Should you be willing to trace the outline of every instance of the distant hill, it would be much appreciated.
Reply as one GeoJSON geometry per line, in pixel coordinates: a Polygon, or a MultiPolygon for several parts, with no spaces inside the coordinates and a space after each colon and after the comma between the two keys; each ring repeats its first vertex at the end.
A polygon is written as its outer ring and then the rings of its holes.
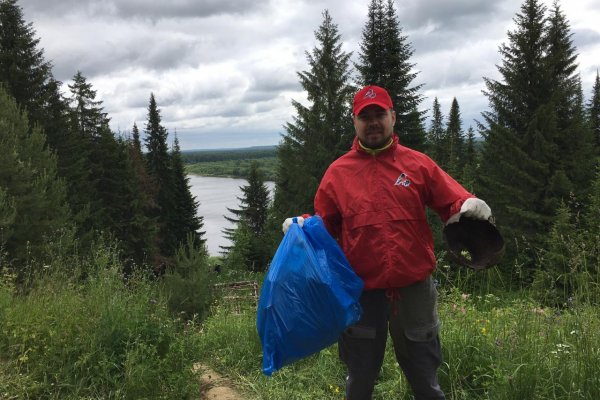
{"type": "Polygon", "coordinates": [[[277,160],[276,156],[277,146],[255,146],[251,147],[231,149],[191,150],[180,153],[184,162],[188,173],[204,176],[225,177],[246,178],[249,172],[251,163],[255,161],[263,174],[263,178],[268,181],[274,181],[277,167],[277,160]]]}
{"type": "Polygon", "coordinates": [[[188,164],[192,164],[210,162],[236,160],[243,160],[275,157],[277,146],[255,146],[251,147],[230,149],[218,149],[196,150],[186,150],[181,152],[184,163],[188,164]]]}

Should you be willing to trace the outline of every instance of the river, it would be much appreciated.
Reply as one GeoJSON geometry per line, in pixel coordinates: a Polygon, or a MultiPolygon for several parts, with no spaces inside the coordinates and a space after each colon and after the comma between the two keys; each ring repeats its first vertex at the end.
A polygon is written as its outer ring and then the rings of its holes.
{"type": "MultiPolygon", "coordinates": [[[[206,233],[205,236],[208,249],[210,255],[215,256],[219,256],[219,247],[230,244],[229,240],[223,237],[222,229],[233,227],[233,224],[226,220],[224,216],[233,216],[226,208],[238,209],[240,205],[239,197],[243,196],[240,187],[248,184],[246,180],[242,179],[211,177],[207,177],[195,175],[188,175],[191,193],[196,199],[200,203],[198,207],[198,215],[204,217],[204,225],[203,229],[206,233]]],[[[274,187],[274,182],[265,182],[271,193],[274,187]]]]}

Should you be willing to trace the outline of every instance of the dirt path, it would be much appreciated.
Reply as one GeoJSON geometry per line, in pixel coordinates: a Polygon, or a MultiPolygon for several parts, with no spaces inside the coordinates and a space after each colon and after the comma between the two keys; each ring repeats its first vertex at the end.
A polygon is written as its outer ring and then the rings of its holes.
{"type": "Polygon", "coordinates": [[[207,366],[202,364],[196,364],[194,367],[195,370],[201,373],[200,380],[201,384],[200,391],[200,400],[245,400],[233,387],[227,378],[225,378],[211,369],[207,366]]]}

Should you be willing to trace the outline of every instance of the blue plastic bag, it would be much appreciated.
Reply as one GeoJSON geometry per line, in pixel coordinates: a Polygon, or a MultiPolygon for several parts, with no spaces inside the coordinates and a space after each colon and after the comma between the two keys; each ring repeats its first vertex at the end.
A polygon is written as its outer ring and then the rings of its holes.
{"type": "Polygon", "coordinates": [[[269,376],[282,367],[319,351],[335,343],[344,329],[358,321],[362,311],[358,300],[363,288],[363,281],[355,274],[337,243],[328,233],[320,216],[313,216],[306,219],[302,228],[296,223],[292,224],[279,246],[263,283],[257,310],[257,328],[263,351],[263,373],[269,376]]]}

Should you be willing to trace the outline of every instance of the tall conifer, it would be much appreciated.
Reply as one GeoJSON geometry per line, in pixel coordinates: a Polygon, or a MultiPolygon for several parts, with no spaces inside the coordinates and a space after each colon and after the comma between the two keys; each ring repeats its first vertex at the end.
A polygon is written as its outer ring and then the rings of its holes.
{"type": "Polygon", "coordinates": [[[439,165],[443,165],[445,150],[443,140],[445,131],[441,107],[437,97],[435,96],[432,107],[432,115],[430,128],[427,137],[427,146],[428,150],[427,152],[439,165]]]}
{"type": "Polygon", "coordinates": [[[556,2],[547,19],[547,10],[539,0],[526,0],[515,18],[516,28],[508,34],[508,43],[499,47],[503,59],[499,69],[502,81],[486,79],[486,94],[490,103],[490,111],[483,114],[485,122],[482,131],[485,141],[483,148],[481,168],[479,172],[481,196],[488,200],[508,236],[514,238],[523,236],[535,245],[543,243],[542,236],[548,230],[557,209],[563,200],[567,201],[570,193],[579,191],[589,179],[589,166],[589,156],[585,154],[586,133],[582,123],[582,96],[578,77],[575,73],[575,49],[571,43],[568,25],[556,2]]]}
{"type": "Polygon", "coordinates": [[[462,123],[459,105],[457,99],[453,98],[449,114],[444,143],[447,156],[445,165],[442,166],[448,169],[449,174],[458,176],[462,169],[463,163],[462,157],[463,159],[464,134],[462,128],[462,123]]]}
{"type": "Polygon", "coordinates": [[[301,85],[306,92],[309,104],[305,105],[297,101],[292,102],[297,114],[285,127],[286,132],[278,149],[278,175],[276,184],[275,209],[279,216],[295,215],[299,213],[313,213],[313,199],[320,181],[329,164],[349,149],[354,133],[351,121],[350,103],[354,90],[348,85],[349,77],[349,54],[342,51],[342,45],[337,25],[333,21],[328,11],[324,11],[322,24],[314,34],[318,44],[311,53],[306,53],[309,66],[309,70],[298,73],[301,85]]]}
{"type": "Polygon", "coordinates": [[[241,202],[238,209],[227,208],[235,217],[227,219],[235,223],[235,228],[227,230],[232,245],[228,248],[224,248],[228,260],[226,264],[243,263],[249,271],[264,271],[271,255],[270,239],[266,231],[269,206],[269,191],[256,162],[251,162],[247,180],[247,185],[241,186],[242,196],[237,199],[241,202]]]}
{"type": "Polygon", "coordinates": [[[55,80],[51,71],[51,63],[44,58],[44,52],[39,46],[39,39],[35,37],[34,25],[25,22],[22,10],[15,0],[1,0],[0,5],[0,81],[22,109],[27,112],[31,128],[36,125],[43,129],[47,139],[47,143],[57,154],[58,173],[66,182],[70,207],[77,221],[83,221],[89,198],[89,188],[86,184],[88,178],[87,151],[82,138],[71,131],[69,124],[69,109],[66,101],[60,91],[61,83],[55,80]]]}
{"type": "Polygon", "coordinates": [[[35,260],[41,262],[48,259],[47,250],[44,246],[46,242],[70,228],[68,205],[66,201],[66,188],[63,181],[57,175],[56,157],[46,145],[46,138],[39,126],[30,130],[29,122],[26,114],[20,110],[15,101],[0,83],[0,166],[0,241],[0,248],[8,257],[8,265],[18,270],[24,266],[27,261],[35,260]]]}
{"type": "Polygon", "coordinates": [[[522,234],[531,239],[548,228],[553,211],[547,209],[545,192],[549,176],[549,167],[556,157],[556,150],[552,142],[552,136],[556,136],[555,117],[550,104],[550,84],[544,50],[547,46],[544,21],[546,8],[537,0],[526,0],[515,18],[516,28],[508,34],[508,43],[500,46],[500,53],[504,60],[498,68],[502,78],[502,82],[485,78],[486,92],[491,110],[482,114],[486,125],[482,130],[485,141],[482,151],[482,165],[479,173],[480,181],[480,196],[488,201],[508,237],[518,237],[522,234]]]}
{"type": "Polygon", "coordinates": [[[580,77],[577,71],[577,52],[572,40],[569,24],[557,1],[555,0],[551,9],[548,21],[547,41],[548,45],[547,54],[547,59],[552,91],[551,103],[554,107],[557,134],[554,141],[558,149],[556,162],[551,165],[551,170],[554,175],[563,175],[567,178],[569,192],[556,196],[555,209],[559,204],[560,198],[566,201],[571,191],[580,199],[587,197],[589,185],[594,175],[594,147],[592,134],[585,120],[585,108],[583,102],[583,94],[580,77]]]}
{"type": "Polygon", "coordinates": [[[362,86],[372,84],[386,88],[392,99],[397,116],[395,130],[399,137],[402,144],[423,151],[425,150],[425,131],[423,125],[425,111],[419,111],[418,107],[424,98],[419,93],[422,85],[411,86],[417,75],[413,70],[414,65],[409,61],[414,52],[406,37],[402,35],[402,29],[399,22],[393,0],[371,0],[368,12],[368,18],[363,31],[362,41],[360,45],[359,62],[355,65],[360,75],[357,82],[362,86]]]}
{"type": "Polygon", "coordinates": [[[173,147],[171,152],[175,203],[175,209],[170,224],[174,233],[177,242],[181,244],[185,243],[189,235],[199,244],[203,244],[206,240],[204,238],[205,232],[201,231],[203,227],[203,217],[198,215],[198,202],[192,194],[190,190],[189,178],[186,174],[179,144],[177,136],[175,136],[173,147]]]}
{"type": "Polygon", "coordinates": [[[159,244],[160,252],[163,256],[170,257],[175,253],[178,245],[178,238],[172,227],[172,221],[174,221],[174,214],[177,207],[175,196],[173,166],[167,143],[168,132],[162,124],[159,109],[153,93],[150,96],[148,108],[148,115],[145,130],[145,142],[147,150],[146,157],[146,167],[156,189],[157,194],[156,203],[157,203],[156,214],[152,215],[157,220],[159,228],[159,244]]]}
{"type": "Polygon", "coordinates": [[[595,141],[595,145],[596,157],[600,157],[600,74],[597,72],[595,80],[592,91],[592,95],[587,105],[587,113],[588,123],[592,132],[595,141]]]}

